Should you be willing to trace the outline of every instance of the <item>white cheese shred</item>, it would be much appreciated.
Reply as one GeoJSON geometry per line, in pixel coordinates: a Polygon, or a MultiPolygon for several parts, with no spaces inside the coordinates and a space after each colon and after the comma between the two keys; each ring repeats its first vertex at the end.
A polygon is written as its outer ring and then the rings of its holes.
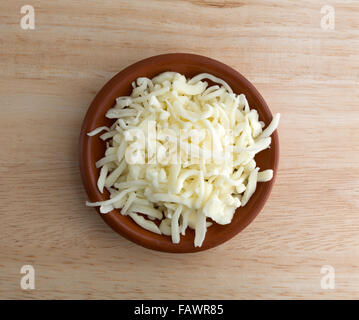
{"type": "Polygon", "coordinates": [[[109,131],[110,129],[108,127],[105,126],[99,127],[88,133],[86,134],[91,137],[91,136],[95,136],[96,135],[102,131],[109,131]]]}

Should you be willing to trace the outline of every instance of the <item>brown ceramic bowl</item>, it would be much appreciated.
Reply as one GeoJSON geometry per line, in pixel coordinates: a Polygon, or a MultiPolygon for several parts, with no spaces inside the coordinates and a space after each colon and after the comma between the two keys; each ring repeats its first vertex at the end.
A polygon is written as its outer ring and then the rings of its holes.
{"type": "MultiPolygon", "coordinates": [[[[79,152],[80,168],[83,182],[90,201],[102,201],[110,198],[108,193],[101,194],[97,188],[97,180],[100,172],[95,166],[95,162],[104,156],[105,144],[98,136],[89,137],[85,134],[100,126],[108,126],[113,122],[105,117],[106,111],[114,105],[116,97],[129,95],[132,89],[131,84],[136,78],[145,76],[151,78],[165,71],[173,71],[181,73],[188,77],[192,77],[200,73],[210,73],[226,81],[236,94],[244,93],[251,108],[255,108],[258,112],[261,120],[268,125],[272,119],[272,115],[265,101],[256,89],[248,80],[235,70],[220,62],[206,57],[192,54],[175,53],[151,57],[138,62],[128,67],[113,77],[98,93],[90,106],[84,120],[80,135],[79,152]]],[[[264,183],[259,183],[255,193],[245,207],[240,207],[235,214],[231,223],[227,225],[219,225],[214,223],[208,230],[202,247],[194,247],[194,232],[188,228],[185,236],[181,236],[180,244],[173,244],[168,236],[155,234],[141,228],[127,216],[123,216],[116,210],[104,215],[97,210],[100,215],[111,228],[128,239],[144,247],[160,251],[182,253],[201,251],[217,246],[232,238],[247,226],[260,212],[269,196],[275,180],[279,156],[279,145],[277,132],[273,132],[271,148],[259,153],[255,159],[261,170],[268,169],[274,169],[274,176],[271,181],[264,183]]]]}

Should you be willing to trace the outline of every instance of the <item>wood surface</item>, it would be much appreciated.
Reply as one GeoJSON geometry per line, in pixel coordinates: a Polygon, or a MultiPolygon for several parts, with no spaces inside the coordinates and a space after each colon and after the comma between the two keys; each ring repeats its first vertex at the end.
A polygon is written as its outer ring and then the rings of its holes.
{"type": "Polygon", "coordinates": [[[68,0],[58,1],[2,0],[0,16],[0,205],[0,298],[43,299],[183,299],[325,299],[359,299],[359,89],[359,1],[354,1],[211,1],[144,1],[134,0],[124,1],[106,0],[102,1],[68,0]],[[185,52],[201,54],[221,61],[238,70],[252,82],[262,94],[273,112],[280,112],[282,116],[279,131],[281,154],[277,180],[270,198],[262,211],[252,224],[232,240],[214,249],[196,254],[166,254],[145,249],[118,236],[103,222],[94,209],[85,207],[86,196],[80,179],[78,163],[78,138],[81,124],[87,109],[98,90],[117,72],[136,61],[153,55],[172,52],[185,52]],[[20,286],[20,267],[29,263],[35,267],[35,290],[22,290],[20,286]],[[22,30],[20,26],[20,8],[27,3],[35,8],[35,30],[22,30]],[[328,4],[335,8],[335,30],[321,29],[321,7],[328,4]],[[321,289],[322,265],[331,265],[335,270],[335,289],[321,289]]]}

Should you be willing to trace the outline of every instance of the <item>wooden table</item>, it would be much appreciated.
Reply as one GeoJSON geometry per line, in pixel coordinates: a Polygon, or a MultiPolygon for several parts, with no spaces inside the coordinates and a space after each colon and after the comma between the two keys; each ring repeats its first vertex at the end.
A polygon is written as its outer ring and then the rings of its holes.
{"type": "Polygon", "coordinates": [[[3,0],[1,6],[0,151],[0,298],[45,298],[195,299],[359,298],[359,129],[359,3],[355,1],[331,1],[335,14],[335,27],[332,31],[321,28],[321,7],[329,3],[322,1],[199,1],[87,1],[83,0],[45,1],[23,1],[3,0]],[[187,52],[205,55],[221,61],[238,70],[256,85],[273,111],[282,113],[279,132],[281,155],[277,181],[265,208],[252,224],[232,240],[217,248],[196,254],[166,254],[145,249],[126,240],[111,231],[93,209],[85,207],[86,196],[80,179],[77,156],[80,126],[89,105],[98,90],[115,74],[126,66],[149,56],[172,52],[187,52]],[[22,290],[20,286],[20,268],[29,263],[35,268],[35,290],[22,290]],[[35,30],[23,30],[20,26],[21,6],[31,4],[35,10],[35,30]],[[323,265],[331,265],[335,271],[335,289],[321,288],[323,265]]]}

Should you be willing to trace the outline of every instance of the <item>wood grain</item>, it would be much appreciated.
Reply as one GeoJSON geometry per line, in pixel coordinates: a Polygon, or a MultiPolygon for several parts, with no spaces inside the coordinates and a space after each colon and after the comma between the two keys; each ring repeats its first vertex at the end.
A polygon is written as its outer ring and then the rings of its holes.
{"type": "Polygon", "coordinates": [[[87,1],[83,0],[45,1],[24,1],[2,0],[0,24],[0,182],[0,298],[50,299],[69,298],[201,299],[302,298],[359,298],[359,138],[359,92],[358,87],[359,65],[359,3],[355,1],[330,1],[335,10],[335,30],[325,31],[320,28],[321,8],[327,1],[194,1],[87,1]],[[272,194],[263,211],[251,225],[231,241],[215,249],[195,254],[174,255],[150,251],[129,242],[110,230],[93,209],[84,207],[86,197],[80,180],[77,159],[77,143],[82,120],[94,95],[114,74],[135,61],[154,55],[168,52],[188,52],[206,55],[219,60],[237,69],[256,85],[273,111],[282,113],[279,132],[281,156],[277,181],[272,194]],[[20,267],[25,264],[32,264],[36,272],[36,290],[24,292],[20,287],[20,267]],[[20,9],[26,3],[35,7],[36,29],[24,31],[20,27],[20,9]],[[321,267],[328,264],[335,268],[335,290],[321,290],[321,267]]]}

